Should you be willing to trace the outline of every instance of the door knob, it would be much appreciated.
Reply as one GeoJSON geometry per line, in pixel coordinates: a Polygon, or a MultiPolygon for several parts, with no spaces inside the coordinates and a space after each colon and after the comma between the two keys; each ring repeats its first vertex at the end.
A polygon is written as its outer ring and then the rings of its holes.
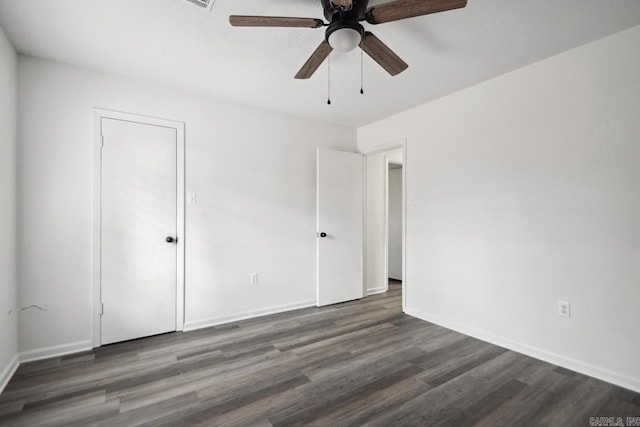
{"type": "Polygon", "coordinates": [[[324,232],[320,232],[318,235],[320,236],[318,237],[324,238],[328,235],[324,232]]]}
{"type": "Polygon", "coordinates": [[[165,237],[167,238],[165,239],[167,243],[170,243],[177,242],[177,238],[174,238],[170,236],[167,236],[169,237],[165,237]]]}

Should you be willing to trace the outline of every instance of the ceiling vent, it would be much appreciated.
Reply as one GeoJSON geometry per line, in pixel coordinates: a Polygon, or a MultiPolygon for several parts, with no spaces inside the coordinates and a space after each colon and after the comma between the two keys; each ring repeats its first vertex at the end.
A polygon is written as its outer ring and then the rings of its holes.
{"type": "Polygon", "coordinates": [[[215,0],[185,0],[191,3],[209,11],[211,11],[212,8],[215,2],[215,0]]]}

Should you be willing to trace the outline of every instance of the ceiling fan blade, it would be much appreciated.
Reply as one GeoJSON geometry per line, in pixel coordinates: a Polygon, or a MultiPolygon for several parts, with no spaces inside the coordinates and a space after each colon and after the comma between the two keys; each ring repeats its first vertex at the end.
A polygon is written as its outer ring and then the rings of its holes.
{"type": "Polygon", "coordinates": [[[468,0],[396,0],[388,3],[372,7],[367,10],[365,17],[366,21],[371,24],[377,24],[389,22],[441,12],[465,7],[468,0]]]}
{"type": "Polygon", "coordinates": [[[319,19],[309,18],[283,17],[253,16],[231,15],[228,20],[232,26],[267,27],[289,27],[312,28],[318,28],[324,25],[323,21],[319,19]]]}
{"type": "Polygon", "coordinates": [[[408,68],[408,65],[387,46],[383,42],[370,32],[366,32],[360,44],[361,49],[366,53],[384,69],[391,75],[394,76],[408,68]]]}
{"type": "Polygon", "coordinates": [[[327,41],[323,41],[314,52],[311,56],[305,63],[295,76],[296,79],[306,79],[310,78],[322,63],[329,55],[333,50],[327,41]]]}

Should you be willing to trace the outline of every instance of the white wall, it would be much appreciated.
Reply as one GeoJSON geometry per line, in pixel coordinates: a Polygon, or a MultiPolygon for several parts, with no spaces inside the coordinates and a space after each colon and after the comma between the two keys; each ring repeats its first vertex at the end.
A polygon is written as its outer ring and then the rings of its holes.
{"type": "Polygon", "coordinates": [[[388,277],[398,280],[402,280],[402,176],[403,172],[402,169],[394,169],[388,171],[388,277]]]}
{"type": "Polygon", "coordinates": [[[640,391],[640,228],[640,84],[640,26],[564,53],[452,95],[358,129],[358,146],[362,152],[389,140],[407,137],[407,311],[420,317],[640,391]],[[571,302],[572,318],[558,317],[558,299],[571,302]]]}
{"type": "MultiPolygon", "coordinates": [[[[366,155],[366,190],[365,254],[365,284],[367,295],[386,291],[388,281],[388,275],[385,268],[387,262],[385,248],[386,233],[385,228],[386,178],[387,159],[402,163],[402,148],[398,148],[386,150],[379,150],[379,146],[369,150],[360,152],[372,152],[366,155]]],[[[405,141],[396,141],[386,145],[392,146],[405,141]]]]}
{"type": "Polygon", "coordinates": [[[20,300],[22,305],[39,304],[48,311],[29,310],[22,313],[20,325],[21,350],[30,358],[88,346],[91,336],[93,159],[92,142],[92,106],[186,122],[186,192],[197,192],[197,204],[186,206],[186,328],[193,328],[245,316],[315,303],[315,146],[355,151],[356,130],[263,111],[70,66],[22,56],[19,60],[19,212],[20,300]],[[249,285],[249,274],[258,271],[260,284],[249,285]]]}
{"type": "Polygon", "coordinates": [[[0,238],[0,393],[4,387],[17,362],[18,337],[17,314],[17,294],[16,219],[17,206],[16,197],[16,121],[17,99],[17,57],[13,47],[0,27],[0,238]]]}

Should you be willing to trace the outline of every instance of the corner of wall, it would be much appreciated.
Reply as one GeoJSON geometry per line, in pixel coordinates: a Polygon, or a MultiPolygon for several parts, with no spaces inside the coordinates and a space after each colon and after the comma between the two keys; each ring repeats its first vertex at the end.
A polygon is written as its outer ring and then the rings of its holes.
{"type": "Polygon", "coordinates": [[[0,371],[0,395],[9,382],[19,366],[20,362],[19,355],[16,353],[13,357],[5,367],[1,373],[0,371]]]}
{"type": "Polygon", "coordinates": [[[0,243],[0,394],[19,365],[18,348],[18,323],[17,296],[18,290],[17,267],[17,172],[16,168],[17,158],[17,54],[11,42],[0,27],[0,93],[4,95],[0,99],[0,233],[3,237],[0,243]]]}

